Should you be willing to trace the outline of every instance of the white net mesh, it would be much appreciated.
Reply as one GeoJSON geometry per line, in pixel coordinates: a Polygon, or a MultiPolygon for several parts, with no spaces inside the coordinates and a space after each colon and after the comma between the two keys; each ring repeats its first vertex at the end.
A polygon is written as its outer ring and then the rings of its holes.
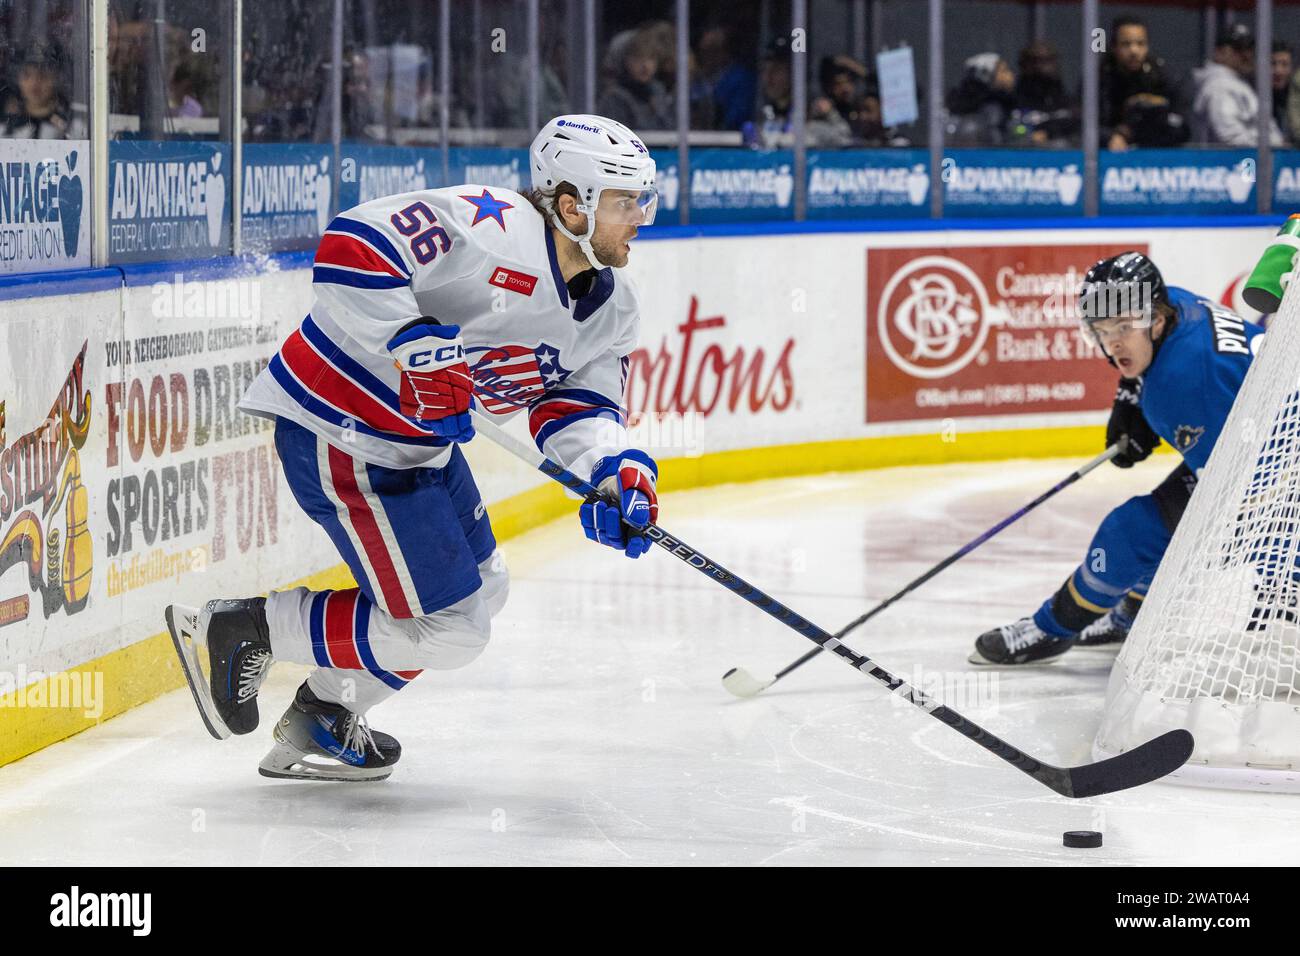
{"type": "Polygon", "coordinates": [[[1095,742],[1099,755],[1123,752],[1166,730],[1181,727],[1190,730],[1197,741],[1187,776],[1194,781],[1225,785],[1300,786],[1300,625],[1296,614],[1300,590],[1300,283],[1293,283],[1269,328],[1216,446],[1162,562],[1144,606],[1112,672],[1104,717],[1095,742]]]}

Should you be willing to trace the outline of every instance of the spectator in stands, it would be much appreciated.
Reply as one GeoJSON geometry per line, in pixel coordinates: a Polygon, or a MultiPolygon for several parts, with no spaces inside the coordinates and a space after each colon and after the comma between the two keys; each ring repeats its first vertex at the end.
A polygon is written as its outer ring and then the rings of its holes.
{"type": "Polygon", "coordinates": [[[147,84],[145,64],[147,47],[154,35],[155,26],[151,21],[133,19],[130,14],[131,8],[121,0],[115,0],[108,5],[108,102],[110,117],[110,135],[118,135],[124,130],[113,127],[113,116],[140,117],[145,109],[145,91],[147,84]]]}
{"type": "Polygon", "coordinates": [[[54,46],[35,44],[28,49],[17,70],[18,97],[12,103],[0,134],[3,138],[22,139],[63,139],[69,137],[69,113],[65,97],[59,93],[59,72],[62,60],[60,52],[54,46]]]}
{"type": "MultiPolygon", "coordinates": [[[[677,100],[677,54],[676,27],[671,21],[662,19],[647,22],[638,27],[646,48],[654,58],[656,65],[654,77],[666,92],[673,113],[671,126],[676,126],[675,107],[677,100]]],[[[713,129],[715,112],[710,86],[702,74],[693,51],[687,48],[689,127],[693,129],[713,129]]]]}
{"type": "Polygon", "coordinates": [[[760,66],[759,82],[762,107],[762,119],[772,118],[780,122],[788,119],[792,104],[792,54],[788,37],[779,35],[770,41],[760,66]]]}
{"type": "Polygon", "coordinates": [[[1297,129],[1291,125],[1288,104],[1294,72],[1293,54],[1289,45],[1283,41],[1274,41],[1271,60],[1272,98],[1272,113],[1274,120],[1282,132],[1284,139],[1291,143],[1297,140],[1297,129]]]}
{"type": "Polygon", "coordinates": [[[726,26],[718,24],[706,29],[701,36],[697,51],[697,60],[702,78],[713,101],[715,121],[713,125],[720,129],[739,130],[750,116],[756,96],[757,81],[754,71],[738,61],[735,54],[733,36],[726,26]]]}
{"type": "Polygon", "coordinates": [[[867,69],[852,57],[845,55],[823,57],[819,67],[819,78],[822,94],[810,103],[808,117],[810,138],[816,123],[816,136],[820,145],[832,147],[849,146],[857,137],[856,130],[862,126],[863,95],[861,85],[867,77],[867,69]]]}
{"type": "Polygon", "coordinates": [[[0,118],[5,118],[19,111],[21,107],[21,95],[14,81],[15,68],[11,64],[11,60],[17,52],[11,43],[0,40],[0,118]]]}
{"type": "Polygon", "coordinates": [[[1017,79],[1006,61],[993,52],[986,52],[971,57],[965,61],[962,81],[947,96],[946,143],[953,146],[986,146],[1003,144],[1007,137],[1007,126],[1017,79]]]}
{"type": "Polygon", "coordinates": [[[1019,74],[1015,87],[1011,127],[1012,139],[1025,139],[1037,146],[1065,147],[1071,145],[1080,125],[1076,99],[1068,93],[1060,76],[1059,58],[1056,49],[1045,41],[1035,41],[1022,50],[1019,60],[1019,74]]]}
{"type": "MultiPolygon", "coordinates": [[[[510,47],[512,52],[505,53],[489,64],[491,82],[487,84],[486,122],[489,127],[517,129],[528,126],[530,81],[526,53],[510,47]]],[[[555,68],[556,48],[552,44],[549,55],[544,55],[540,63],[538,115],[544,118],[572,112],[566,86],[555,68]]],[[[452,113],[456,116],[457,104],[453,96],[452,113]]],[[[543,51],[547,51],[547,44],[543,43],[543,51]]]]}
{"type": "Polygon", "coordinates": [[[1134,147],[1170,147],[1184,144],[1191,135],[1177,96],[1177,87],[1167,72],[1164,61],[1151,53],[1147,24],[1138,18],[1124,15],[1112,23],[1107,54],[1101,66],[1099,106],[1101,143],[1110,150],[1124,150],[1134,147]]]}
{"type": "MultiPolygon", "coordinates": [[[[886,127],[883,122],[883,111],[878,79],[873,72],[868,71],[863,83],[863,91],[852,127],[855,144],[871,148],[887,147],[904,148],[917,145],[919,141],[918,132],[913,125],[886,127]]],[[[924,98],[918,88],[917,99],[920,103],[924,98]]]]}
{"type": "MultiPolygon", "coordinates": [[[[354,49],[345,49],[343,59],[342,100],[341,104],[342,138],[348,140],[375,141],[370,128],[375,122],[370,94],[369,59],[362,51],[354,49]]],[[[316,142],[329,142],[332,137],[330,99],[332,92],[329,75],[330,65],[322,62],[317,79],[318,106],[314,112],[315,130],[312,138],[316,142]]]]}
{"type": "Polygon", "coordinates": [[[647,54],[653,58],[655,63],[654,77],[675,101],[676,90],[676,26],[670,21],[661,19],[643,23],[636,30],[647,54]]]}
{"type": "MultiPolygon", "coordinates": [[[[1244,23],[1234,23],[1219,34],[1212,60],[1194,73],[1195,93],[1193,108],[1194,134],[1198,143],[1253,147],[1257,145],[1257,119],[1260,105],[1250,78],[1253,72],[1255,43],[1253,33],[1244,23]]],[[[1273,146],[1281,146],[1283,141],[1280,130],[1270,117],[1270,141],[1273,146]]]]}
{"type": "Polygon", "coordinates": [[[1289,83],[1289,89],[1286,101],[1287,105],[1287,114],[1286,131],[1293,144],[1300,143],[1300,70],[1294,70],[1289,83]]]}
{"type": "Polygon", "coordinates": [[[636,131],[673,129],[676,125],[671,99],[663,84],[656,78],[658,67],[655,35],[641,30],[629,30],[614,36],[607,54],[607,61],[614,80],[597,101],[598,114],[620,121],[636,131]]]}
{"type": "Polygon", "coordinates": [[[174,117],[195,118],[204,116],[204,109],[199,99],[200,88],[204,80],[196,66],[187,59],[182,59],[173,67],[168,103],[170,115],[174,117]]]}
{"type": "Polygon", "coordinates": [[[759,84],[761,103],[758,114],[753,121],[745,123],[742,129],[744,143],[758,148],[769,149],[788,147],[792,143],[791,116],[793,101],[792,72],[792,57],[789,38],[779,34],[770,42],[760,65],[759,84]]]}

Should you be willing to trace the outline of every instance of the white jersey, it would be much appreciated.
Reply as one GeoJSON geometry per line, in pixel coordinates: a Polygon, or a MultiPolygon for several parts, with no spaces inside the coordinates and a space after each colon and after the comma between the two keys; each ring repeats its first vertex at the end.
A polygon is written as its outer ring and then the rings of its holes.
{"type": "Polygon", "coordinates": [[[331,221],[315,256],[313,309],[243,396],[240,409],[253,414],[282,416],[303,425],[355,457],[390,468],[441,467],[450,456],[451,446],[418,420],[400,414],[400,374],[386,345],[401,328],[423,316],[459,326],[480,409],[503,418],[527,410],[533,439],[544,453],[585,479],[598,459],[626,448],[624,393],[629,355],[638,337],[638,304],[632,287],[611,269],[601,270],[591,291],[575,301],[569,294],[559,268],[551,229],[526,198],[513,191],[475,184],[387,196],[350,209],[331,221]]]}

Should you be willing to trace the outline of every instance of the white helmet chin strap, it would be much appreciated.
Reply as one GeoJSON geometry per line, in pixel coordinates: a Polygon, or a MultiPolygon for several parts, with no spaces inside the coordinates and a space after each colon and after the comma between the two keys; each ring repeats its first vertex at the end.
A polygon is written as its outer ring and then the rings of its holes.
{"type": "Polygon", "coordinates": [[[599,261],[595,254],[591,241],[595,228],[595,219],[594,210],[588,212],[584,205],[579,204],[576,208],[587,216],[587,230],[583,236],[576,235],[565,226],[557,210],[552,205],[551,212],[552,222],[566,237],[578,244],[592,268],[599,270],[609,267],[605,264],[599,261]]]}

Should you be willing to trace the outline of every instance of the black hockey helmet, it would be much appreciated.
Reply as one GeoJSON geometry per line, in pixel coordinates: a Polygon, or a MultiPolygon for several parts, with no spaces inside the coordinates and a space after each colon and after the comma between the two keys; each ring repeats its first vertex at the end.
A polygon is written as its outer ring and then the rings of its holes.
{"type": "Polygon", "coordinates": [[[1100,261],[1093,265],[1084,276],[1078,299],[1078,309],[1081,320],[1088,323],[1118,316],[1140,314],[1149,318],[1155,306],[1169,303],[1168,291],[1162,276],[1152,261],[1142,253],[1130,251],[1100,261]]]}
{"type": "Polygon", "coordinates": [[[1113,366],[1114,359],[1105,348],[1093,327],[1093,323],[1112,318],[1125,317],[1150,330],[1157,306],[1165,307],[1168,318],[1159,339],[1151,337],[1156,354],[1177,319],[1177,312],[1171,309],[1167,286],[1155,264],[1144,254],[1134,250],[1101,260],[1092,266],[1085,275],[1078,298],[1078,311],[1082,325],[1113,366]]]}

